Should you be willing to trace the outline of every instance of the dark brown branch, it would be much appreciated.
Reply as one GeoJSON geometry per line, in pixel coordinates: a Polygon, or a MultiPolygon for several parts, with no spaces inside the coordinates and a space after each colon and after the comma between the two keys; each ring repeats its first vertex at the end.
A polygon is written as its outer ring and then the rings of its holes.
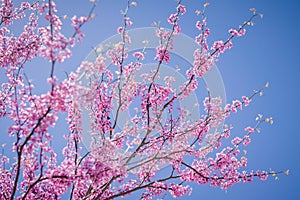
{"type": "Polygon", "coordinates": [[[12,200],[14,199],[14,196],[16,192],[18,183],[21,170],[22,155],[23,151],[23,150],[25,146],[29,141],[35,132],[36,129],[40,126],[43,119],[50,113],[51,109],[49,106],[47,110],[38,120],[37,123],[33,128],[30,133],[26,138],[22,145],[17,150],[17,162],[16,175],[12,192],[11,199],[12,200]]]}
{"type": "Polygon", "coordinates": [[[171,179],[176,179],[181,177],[179,175],[175,176],[171,175],[169,177],[165,178],[150,182],[150,183],[137,187],[133,188],[133,189],[121,192],[117,194],[115,194],[109,197],[105,198],[105,200],[108,200],[116,198],[122,196],[126,195],[139,190],[149,187],[151,187],[154,183],[159,182],[164,182],[171,179]]]}

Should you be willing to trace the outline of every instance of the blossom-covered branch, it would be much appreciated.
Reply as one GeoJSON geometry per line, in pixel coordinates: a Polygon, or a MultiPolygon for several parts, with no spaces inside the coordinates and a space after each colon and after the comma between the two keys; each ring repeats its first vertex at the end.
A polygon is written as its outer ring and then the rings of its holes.
{"type": "Polygon", "coordinates": [[[123,23],[117,30],[119,42],[95,49],[95,59],[83,61],[75,72],[70,72],[66,80],[59,80],[56,76],[57,63],[63,63],[71,57],[71,48],[84,37],[82,30],[83,25],[93,18],[97,2],[93,0],[91,8],[86,17],[72,17],[71,22],[74,32],[68,37],[62,33],[64,17],[59,17],[57,7],[54,0],[25,2],[18,6],[14,5],[12,0],[2,0],[0,12],[0,66],[5,74],[7,80],[1,80],[0,103],[0,118],[10,123],[6,134],[15,141],[11,144],[12,152],[8,154],[3,144],[0,159],[0,199],[60,199],[67,194],[70,199],[113,199],[141,191],[141,199],[150,199],[162,196],[168,191],[174,198],[190,194],[192,190],[189,184],[195,182],[200,185],[207,184],[225,189],[242,182],[251,182],[255,176],[264,181],[271,175],[276,177],[283,172],[288,175],[289,171],[279,171],[247,170],[246,152],[240,153],[240,147],[250,145],[252,135],[260,131],[262,123],[273,123],[273,119],[259,114],[253,127],[247,126],[242,136],[235,136],[230,125],[224,124],[231,114],[240,111],[254,100],[254,96],[261,95],[268,84],[248,97],[244,96],[225,105],[221,97],[212,96],[208,87],[207,96],[199,106],[203,111],[202,115],[190,118],[190,110],[179,105],[199,89],[198,83],[211,69],[225,51],[231,49],[233,39],[245,35],[246,25],[251,25],[256,16],[263,16],[252,9],[252,16],[236,29],[229,29],[230,36],[224,41],[216,41],[209,45],[207,41],[210,34],[205,13],[208,3],[204,4],[203,11],[195,11],[200,20],[195,23],[195,29],[199,31],[194,41],[199,47],[193,52],[193,64],[185,73],[185,82],[179,84],[178,88],[173,87],[177,80],[170,74],[162,78],[163,66],[170,63],[174,49],[178,47],[174,44],[175,38],[181,34],[180,19],[184,17],[188,9],[181,0],[177,1],[174,12],[167,19],[170,29],[164,28],[157,24],[156,34],[158,43],[153,59],[156,63],[155,67],[146,73],[141,73],[148,56],[147,41],[143,42],[144,48],[130,52],[131,39],[135,36],[128,33],[133,23],[130,17],[130,9],[138,9],[138,2],[127,0],[125,11],[121,11],[123,23]],[[46,92],[38,95],[33,88],[35,83],[25,72],[31,62],[40,57],[50,62],[50,73],[47,80],[51,88],[46,92]],[[67,116],[65,122],[68,126],[68,130],[65,134],[65,147],[61,150],[53,148],[52,143],[54,137],[53,128],[61,115],[67,116]],[[18,35],[13,32],[13,21],[25,22],[23,31],[18,35]],[[83,134],[90,136],[91,142],[84,147],[83,134]],[[134,113],[126,119],[121,118],[123,113],[134,113]],[[231,141],[226,146],[224,141],[231,141]],[[120,126],[121,121],[127,121],[120,126]]]}

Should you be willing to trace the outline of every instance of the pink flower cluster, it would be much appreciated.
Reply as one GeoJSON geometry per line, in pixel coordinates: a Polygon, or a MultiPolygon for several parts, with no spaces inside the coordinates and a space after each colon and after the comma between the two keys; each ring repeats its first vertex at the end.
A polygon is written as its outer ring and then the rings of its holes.
{"type": "Polygon", "coordinates": [[[198,78],[204,77],[202,76],[207,73],[214,64],[214,63],[213,59],[208,57],[209,56],[203,53],[202,53],[200,49],[196,49],[194,52],[194,59],[193,66],[194,66],[193,70],[193,74],[198,78]]]}
{"type": "Polygon", "coordinates": [[[65,36],[61,33],[62,26],[62,22],[57,14],[56,4],[52,1],[49,3],[43,3],[40,7],[40,14],[45,14],[44,19],[49,22],[49,26],[39,28],[39,33],[41,36],[41,42],[42,44],[40,48],[40,56],[47,59],[51,61],[55,61],[62,62],[66,59],[70,58],[71,52],[68,46],[74,46],[74,38],[77,37],[78,41],[82,41],[81,40],[83,36],[79,28],[79,27],[88,20],[84,17],[77,18],[75,15],[72,19],[72,25],[75,31],[74,36],[69,38],[65,36]]]}
{"type": "Polygon", "coordinates": [[[246,34],[246,30],[240,27],[240,29],[239,30],[231,29],[228,31],[232,36],[238,36],[236,37],[244,36],[246,34]]]}
{"type": "Polygon", "coordinates": [[[156,48],[156,55],[154,59],[157,60],[167,63],[168,63],[170,59],[170,55],[169,50],[168,50],[164,47],[162,46],[160,46],[156,48]]]}
{"type": "Polygon", "coordinates": [[[179,3],[176,9],[177,11],[176,13],[172,13],[169,17],[167,21],[168,21],[168,23],[172,25],[172,30],[171,32],[158,28],[156,32],[157,37],[161,38],[160,44],[161,45],[156,48],[156,55],[154,59],[159,61],[162,62],[168,63],[170,59],[169,47],[171,50],[173,47],[172,37],[180,33],[182,31],[178,22],[180,18],[179,16],[180,14],[183,15],[186,13],[186,9],[185,6],[179,3]],[[162,43],[163,40],[166,40],[165,43],[162,43]]]}
{"type": "Polygon", "coordinates": [[[206,18],[202,19],[202,22],[198,21],[196,23],[196,25],[195,25],[198,30],[202,32],[197,36],[196,35],[195,42],[202,48],[203,48],[204,51],[208,51],[209,49],[207,42],[207,39],[210,34],[210,29],[206,27],[206,19],[204,19],[206,18]]]}
{"type": "Polygon", "coordinates": [[[214,55],[218,56],[222,53],[223,53],[227,50],[232,48],[232,44],[231,41],[229,41],[226,43],[220,40],[221,41],[215,41],[212,46],[211,49],[212,50],[216,52],[218,52],[214,55]]]}

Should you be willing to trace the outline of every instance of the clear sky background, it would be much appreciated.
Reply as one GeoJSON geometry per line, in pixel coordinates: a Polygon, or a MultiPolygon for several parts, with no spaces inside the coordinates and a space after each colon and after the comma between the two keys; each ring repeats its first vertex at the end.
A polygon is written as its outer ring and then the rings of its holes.
{"type": "MultiPolygon", "coordinates": [[[[226,191],[206,185],[193,185],[193,192],[190,197],[186,196],[181,199],[220,199],[229,200],[242,199],[247,200],[253,199],[257,200],[270,199],[278,200],[291,199],[300,199],[300,153],[299,148],[300,136],[299,125],[300,119],[299,115],[300,83],[300,26],[300,1],[294,0],[211,0],[206,12],[208,25],[211,30],[210,45],[215,40],[225,40],[228,36],[228,29],[237,27],[251,16],[249,8],[253,7],[265,15],[263,19],[255,18],[255,27],[247,27],[247,33],[245,37],[234,40],[234,48],[222,55],[217,65],[222,75],[226,90],[227,98],[229,102],[244,95],[251,95],[253,90],[262,87],[266,82],[270,82],[270,87],[264,92],[264,96],[256,98],[251,105],[239,113],[230,117],[234,127],[233,134],[240,134],[246,126],[255,124],[255,117],[259,112],[267,116],[272,116],[275,122],[272,126],[263,124],[261,133],[253,136],[251,144],[247,148],[248,162],[248,169],[262,169],[267,170],[271,168],[277,171],[290,169],[290,176],[280,175],[279,180],[274,180],[273,176],[264,182],[256,179],[251,183],[236,185],[226,191]]],[[[116,28],[123,23],[120,9],[124,9],[127,1],[123,0],[101,0],[95,10],[96,17],[89,23],[84,26],[83,30],[86,35],[83,42],[73,49],[73,57],[57,68],[56,73],[63,78],[63,70],[70,71],[75,70],[80,63],[97,44],[116,33],[116,28]]],[[[131,28],[149,27],[153,21],[161,21],[162,26],[167,26],[166,18],[175,11],[176,1],[172,0],[139,0],[136,7],[129,12],[129,16],[133,19],[134,24],[131,28]]],[[[182,28],[182,32],[191,37],[196,35],[197,31],[193,24],[200,18],[195,15],[195,9],[201,9],[205,1],[199,0],[183,0],[183,4],[187,6],[187,13],[180,21],[182,28]]],[[[57,2],[59,15],[86,15],[92,5],[88,0],[66,0],[57,2]]],[[[44,91],[45,78],[49,75],[50,65],[43,63],[43,65],[35,65],[28,69],[37,82],[36,90],[44,91]]],[[[66,26],[65,33],[71,35],[70,29],[66,26]]],[[[170,200],[170,195],[165,198],[170,200]]]]}

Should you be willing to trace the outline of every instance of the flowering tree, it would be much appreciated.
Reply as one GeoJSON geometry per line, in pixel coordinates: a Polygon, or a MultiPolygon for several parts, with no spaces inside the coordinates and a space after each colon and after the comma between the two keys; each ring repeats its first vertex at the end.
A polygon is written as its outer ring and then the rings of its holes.
{"type": "Polygon", "coordinates": [[[236,29],[230,29],[228,39],[224,41],[215,41],[211,47],[207,43],[207,37],[211,34],[206,24],[205,9],[209,4],[205,4],[202,11],[196,11],[201,20],[195,23],[200,34],[194,39],[198,46],[193,55],[194,60],[193,65],[186,73],[186,81],[177,88],[173,87],[176,80],[171,75],[164,77],[162,85],[159,81],[162,64],[170,62],[172,50],[177,47],[172,42],[181,31],[179,21],[186,12],[186,8],[179,0],[175,11],[168,19],[171,29],[163,29],[157,24],[156,36],[159,42],[155,54],[156,67],[147,73],[140,75],[147,48],[131,53],[128,48],[132,42],[127,30],[133,23],[128,15],[131,8],[137,6],[136,2],[129,1],[123,14],[123,25],[117,29],[121,41],[105,49],[99,48],[95,50],[96,58],[92,61],[84,61],[76,72],[71,72],[65,80],[59,81],[54,72],[57,63],[62,63],[71,56],[71,48],[84,37],[80,27],[93,18],[93,10],[96,5],[94,1],[91,11],[87,17],[72,17],[72,24],[75,33],[69,37],[62,34],[62,23],[53,0],[30,2],[13,5],[12,0],[2,0],[0,12],[0,65],[6,76],[6,80],[1,80],[0,103],[0,113],[1,123],[11,123],[6,133],[15,140],[11,145],[11,151],[16,156],[12,158],[4,153],[4,143],[0,161],[0,199],[58,199],[67,194],[69,199],[114,199],[140,191],[142,200],[161,196],[168,191],[174,198],[192,193],[188,183],[208,184],[226,189],[236,183],[251,182],[255,176],[264,181],[270,175],[276,176],[283,172],[265,171],[246,171],[247,161],[245,154],[240,152],[240,146],[246,146],[251,142],[250,137],[258,131],[262,122],[273,123],[272,118],[265,118],[259,114],[256,125],[245,128],[245,134],[241,137],[231,137],[231,126],[224,124],[224,120],[251,102],[254,96],[261,93],[268,84],[249,97],[243,96],[241,100],[236,100],[224,106],[221,97],[212,97],[208,87],[206,97],[203,101],[204,114],[192,119],[188,118],[190,111],[177,105],[198,89],[198,82],[213,66],[223,52],[230,49],[234,38],[244,36],[246,25],[251,25],[254,18],[262,15],[251,9],[253,13],[249,19],[236,29]],[[24,72],[29,63],[36,58],[43,58],[50,61],[49,92],[39,95],[33,91],[34,83],[24,72]],[[62,152],[53,148],[51,143],[53,136],[50,131],[62,113],[66,113],[69,132],[65,134],[66,146],[62,151],[63,161],[59,163],[56,157],[62,152]],[[119,128],[120,114],[129,110],[132,105],[136,106],[134,115],[123,126],[119,128]],[[83,124],[87,117],[89,124],[89,133],[92,140],[85,152],[82,135],[86,129],[83,124]],[[24,29],[19,35],[12,32],[13,22],[25,22],[24,29]],[[230,139],[232,144],[224,147],[221,142],[230,139]],[[140,82],[135,78],[141,76],[140,82]]]}

